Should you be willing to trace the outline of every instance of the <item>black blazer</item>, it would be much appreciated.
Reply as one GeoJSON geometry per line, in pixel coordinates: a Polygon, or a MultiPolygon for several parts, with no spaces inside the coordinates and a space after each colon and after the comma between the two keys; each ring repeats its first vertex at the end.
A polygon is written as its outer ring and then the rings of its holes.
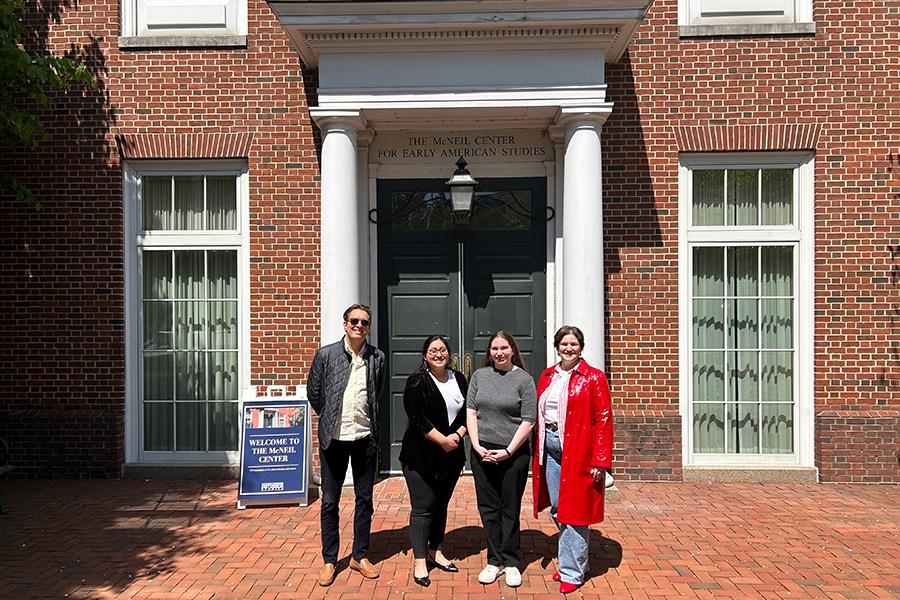
{"type": "Polygon", "coordinates": [[[453,371],[464,400],[461,408],[453,423],[448,423],[446,403],[428,371],[418,371],[410,375],[406,383],[403,396],[404,407],[408,418],[408,425],[403,438],[399,458],[401,463],[414,470],[428,476],[444,478],[459,475],[466,460],[462,443],[453,452],[447,453],[437,444],[424,436],[433,428],[446,435],[465,425],[466,417],[465,399],[468,387],[465,377],[459,371],[453,371]]]}

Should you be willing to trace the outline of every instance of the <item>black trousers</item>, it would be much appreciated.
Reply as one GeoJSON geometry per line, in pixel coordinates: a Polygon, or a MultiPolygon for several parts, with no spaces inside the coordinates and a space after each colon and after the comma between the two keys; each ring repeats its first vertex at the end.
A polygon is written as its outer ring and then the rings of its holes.
{"type": "Polygon", "coordinates": [[[343,485],[349,463],[352,468],[355,502],[352,557],[358,560],[367,557],[373,510],[373,491],[377,468],[377,447],[372,435],[355,441],[344,441],[332,440],[326,450],[319,449],[322,479],[321,523],[322,555],[325,563],[336,563],[340,544],[339,533],[339,504],[343,485]]]}
{"type": "Polygon", "coordinates": [[[435,550],[439,549],[444,539],[446,527],[449,502],[459,478],[459,473],[440,479],[414,470],[403,464],[403,472],[409,492],[411,506],[410,519],[410,535],[413,554],[416,559],[423,559],[427,557],[427,549],[435,550]]]}
{"type": "MultiPolygon", "coordinates": [[[[530,459],[529,443],[525,443],[509,458],[497,464],[483,463],[473,450],[470,462],[474,479],[477,502],[486,536],[488,564],[500,567],[520,567],[520,514],[522,499],[527,482],[530,459]]],[[[489,444],[481,444],[488,449],[498,449],[503,447],[489,444]]]]}

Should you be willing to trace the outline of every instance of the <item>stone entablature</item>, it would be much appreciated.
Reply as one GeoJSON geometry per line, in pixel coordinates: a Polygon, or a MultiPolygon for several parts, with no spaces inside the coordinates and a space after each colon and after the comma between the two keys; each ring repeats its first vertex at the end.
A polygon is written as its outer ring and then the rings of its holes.
{"type": "Polygon", "coordinates": [[[270,0],[270,5],[288,34],[298,47],[305,63],[312,66],[317,65],[321,53],[352,50],[373,52],[385,49],[413,52],[428,49],[505,47],[537,48],[588,47],[604,49],[606,62],[616,62],[621,56],[632,34],[648,10],[652,0],[618,0],[613,2],[496,0],[492,2],[465,0],[444,2],[424,1],[400,2],[381,1],[369,2],[340,2],[299,0],[270,0]]]}

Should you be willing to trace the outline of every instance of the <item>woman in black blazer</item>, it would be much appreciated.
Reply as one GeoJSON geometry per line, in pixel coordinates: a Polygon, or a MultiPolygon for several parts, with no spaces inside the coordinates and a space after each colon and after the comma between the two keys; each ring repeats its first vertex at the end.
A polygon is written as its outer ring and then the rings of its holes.
{"type": "Polygon", "coordinates": [[[402,442],[400,460],[411,500],[410,533],[414,559],[413,580],[419,585],[426,587],[430,585],[427,560],[443,571],[458,572],[458,568],[443,555],[440,547],[444,538],[449,502],[465,461],[462,439],[466,434],[464,404],[467,391],[467,381],[462,374],[449,368],[450,350],[448,341],[443,336],[433,335],[425,340],[422,351],[423,365],[407,379],[403,397],[408,423],[402,442]]]}

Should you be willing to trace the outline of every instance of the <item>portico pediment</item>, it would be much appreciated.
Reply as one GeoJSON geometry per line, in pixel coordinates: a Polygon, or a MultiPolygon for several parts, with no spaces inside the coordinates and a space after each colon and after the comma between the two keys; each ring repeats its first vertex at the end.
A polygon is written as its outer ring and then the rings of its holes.
{"type": "Polygon", "coordinates": [[[332,0],[268,0],[280,22],[298,48],[305,63],[310,66],[318,66],[322,54],[350,52],[414,52],[452,50],[593,48],[602,50],[606,62],[615,62],[621,57],[633,32],[644,16],[652,0],[537,0],[355,1],[332,0]]]}

